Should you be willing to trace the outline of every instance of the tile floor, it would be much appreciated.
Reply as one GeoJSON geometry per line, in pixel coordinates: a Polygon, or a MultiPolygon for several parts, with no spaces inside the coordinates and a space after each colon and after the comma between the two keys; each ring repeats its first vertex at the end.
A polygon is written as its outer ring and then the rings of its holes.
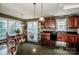
{"type": "MultiPolygon", "coordinates": [[[[44,46],[33,44],[28,43],[24,43],[20,45],[16,54],[17,55],[71,55],[75,53],[72,53],[72,51],[65,50],[60,48],[49,48],[44,46]]],[[[73,50],[73,52],[74,52],[74,51],[73,50]]]]}
{"type": "MultiPolygon", "coordinates": [[[[69,50],[58,48],[50,48],[48,47],[35,44],[31,43],[33,44],[29,43],[24,43],[20,45],[17,51],[16,55],[72,55],[76,54],[75,51],[69,50]]],[[[8,54],[7,47],[7,45],[5,44],[1,44],[0,47],[0,55],[9,55],[11,54],[8,54]]]]}

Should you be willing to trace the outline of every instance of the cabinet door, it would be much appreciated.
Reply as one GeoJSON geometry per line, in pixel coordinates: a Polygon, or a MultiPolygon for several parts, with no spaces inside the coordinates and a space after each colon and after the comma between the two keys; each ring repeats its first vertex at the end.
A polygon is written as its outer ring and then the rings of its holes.
{"type": "Polygon", "coordinates": [[[77,43],[79,43],[79,34],[77,38],[77,43]]]}
{"type": "Polygon", "coordinates": [[[76,44],[78,41],[79,35],[75,35],[75,40],[74,40],[76,44]]]}
{"type": "Polygon", "coordinates": [[[66,34],[64,34],[64,38],[63,36],[65,42],[68,42],[68,35],[66,34]]]}
{"type": "Polygon", "coordinates": [[[79,28],[79,17],[77,17],[77,28],[79,28]]]}
{"type": "Polygon", "coordinates": [[[78,26],[78,17],[74,17],[74,28],[77,28],[78,26]]]}
{"type": "Polygon", "coordinates": [[[74,21],[73,17],[69,17],[68,20],[68,28],[73,28],[74,26],[74,21]]]}
{"type": "Polygon", "coordinates": [[[64,43],[66,39],[65,34],[62,34],[62,40],[64,43]]]}
{"type": "Polygon", "coordinates": [[[69,43],[74,43],[74,41],[75,37],[71,35],[68,36],[69,43]]]}
{"type": "Polygon", "coordinates": [[[45,17],[45,21],[44,22],[40,22],[42,23],[42,27],[44,28],[48,28],[46,29],[51,28],[55,28],[56,20],[55,21],[54,17],[45,17]]]}
{"type": "Polygon", "coordinates": [[[50,33],[45,33],[45,39],[50,40],[50,33]]]}
{"type": "Polygon", "coordinates": [[[48,28],[55,28],[55,20],[49,19],[48,22],[48,28]]]}
{"type": "Polygon", "coordinates": [[[62,34],[57,34],[57,39],[58,41],[62,41],[62,34]]]}

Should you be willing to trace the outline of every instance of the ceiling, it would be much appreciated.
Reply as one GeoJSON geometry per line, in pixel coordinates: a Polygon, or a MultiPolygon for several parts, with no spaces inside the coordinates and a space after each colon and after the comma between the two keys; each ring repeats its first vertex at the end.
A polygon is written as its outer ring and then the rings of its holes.
{"type": "MultiPolygon", "coordinates": [[[[25,19],[30,19],[34,17],[34,7],[33,3],[0,3],[0,12],[3,13],[11,15],[17,17],[25,19]]],[[[63,15],[75,14],[79,14],[79,4],[77,3],[43,3],[43,16],[54,16],[52,15],[56,16],[63,15]]],[[[36,3],[36,10],[35,13],[36,11],[35,16],[37,18],[41,17],[41,3],[36,3]]]]}

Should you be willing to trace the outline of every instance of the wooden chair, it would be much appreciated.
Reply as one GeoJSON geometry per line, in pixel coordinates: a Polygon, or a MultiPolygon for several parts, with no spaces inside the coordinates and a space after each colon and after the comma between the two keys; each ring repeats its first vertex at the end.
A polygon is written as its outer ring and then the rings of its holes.
{"type": "Polygon", "coordinates": [[[8,52],[12,54],[13,56],[15,54],[16,50],[16,43],[13,39],[13,37],[9,36],[7,39],[7,40],[8,52]]]}

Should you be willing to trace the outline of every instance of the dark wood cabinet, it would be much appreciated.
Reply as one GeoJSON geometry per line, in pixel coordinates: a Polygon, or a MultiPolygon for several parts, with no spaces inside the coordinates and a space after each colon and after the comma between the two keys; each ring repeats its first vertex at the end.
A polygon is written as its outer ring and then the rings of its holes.
{"type": "Polygon", "coordinates": [[[79,35],[76,35],[78,36],[74,38],[76,38],[76,42],[79,43],[79,35]]]}
{"type": "Polygon", "coordinates": [[[77,22],[76,20],[77,24],[78,29],[79,27],[79,17],[77,17],[77,22]]]}
{"type": "Polygon", "coordinates": [[[46,40],[50,40],[50,32],[46,33],[42,33],[42,39],[46,40]]]}
{"type": "Polygon", "coordinates": [[[55,28],[55,26],[56,22],[55,17],[44,17],[45,19],[46,20],[41,22],[41,27],[45,29],[55,28]]]}
{"type": "Polygon", "coordinates": [[[70,43],[78,43],[79,41],[79,35],[77,34],[57,34],[57,41],[60,41],[70,43]]]}
{"type": "Polygon", "coordinates": [[[79,37],[79,35],[75,35],[75,41],[74,39],[75,43],[78,43],[79,37]]]}
{"type": "Polygon", "coordinates": [[[68,20],[68,28],[79,28],[79,16],[72,16],[74,17],[69,17],[68,20]]]}
{"type": "Polygon", "coordinates": [[[68,35],[67,34],[63,34],[63,38],[62,41],[67,42],[68,42],[68,35]]]}
{"type": "Polygon", "coordinates": [[[69,34],[68,39],[69,47],[72,48],[77,48],[78,39],[78,37],[79,39],[78,34],[69,34]]]}
{"type": "Polygon", "coordinates": [[[46,46],[53,47],[55,46],[55,41],[51,40],[51,35],[50,37],[51,33],[52,32],[43,32],[41,38],[41,44],[46,46]]]}
{"type": "Polygon", "coordinates": [[[77,22],[78,18],[79,17],[74,17],[74,27],[77,28],[78,26],[78,22],[77,24],[78,20],[77,22]]]}
{"type": "Polygon", "coordinates": [[[69,17],[68,20],[68,28],[73,28],[74,26],[74,21],[73,17],[69,17]]]}
{"type": "Polygon", "coordinates": [[[75,36],[73,35],[68,35],[68,43],[74,43],[75,41],[75,36]]]}
{"type": "Polygon", "coordinates": [[[57,34],[57,41],[62,41],[62,34],[57,34]]]}
{"type": "Polygon", "coordinates": [[[68,37],[67,36],[69,35],[65,34],[57,34],[57,41],[69,42],[68,41],[68,37]]]}

